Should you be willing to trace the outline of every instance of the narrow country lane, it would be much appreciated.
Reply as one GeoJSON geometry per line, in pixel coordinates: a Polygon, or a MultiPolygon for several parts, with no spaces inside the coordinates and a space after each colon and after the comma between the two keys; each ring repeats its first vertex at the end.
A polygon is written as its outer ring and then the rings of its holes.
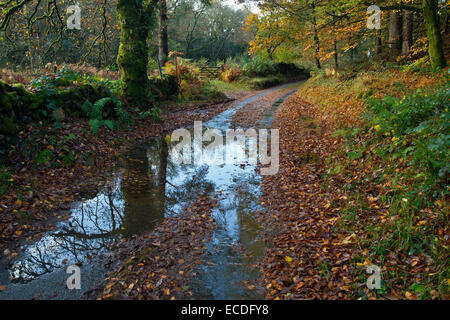
{"type": "MultiPolygon", "coordinates": [[[[44,234],[38,241],[24,243],[14,260],[3,263],[0,275],[5,280],[11,278],[8,288],[0,293],[0,299],[88,299],[86,292],[103,287],[103,279],[108,271],[103,265],[103,261],[114,255],[114,248],[118,239],[128,239],[135,235],[145,235],[165,221],[165,217],[177,216],[191,206],[197,195],[216,198],[216,204],[210,213],[215,221],[215,227],[202,253],[202,262],[192,269],[192,278],[184,293],[186,297],[196,298],[239,299],[263,297],[251,282],[258,278],[256,259],[263,255],[265,246],[257,237],[258,226],[255,221],[255,212],[262,210],[259,204],[261,178],[255,169],[255,165],[184,165],[178,166],[171,162],[171,154],[163,137],[152,137],[142,144],[136,145],[119,160],[118,168],[110,175],[103,188],[94,197],[72,205],[71,214],[63,221],[57,222],[55,229],[44,234]],[[76,263],[81,266],[83,281],[82,290],[68,290],[66,284],[67,277],[66,267],[76,263]]],[[[229,104],[229,108],[204,123],[204,127],[224,130],[239,124],[235,114],[261,109],[254,124],[256,128],[261,127],[260,119],[264,118],[264,125],[268,125],[277,106],[298,87],[297,83],[284,85],[262,91],[229,104]]],[[[190,117],[195,120],[195,109],[190,117]]],[[[165,288],[164,281],[158,287],[165,288]]],[[[166,253],[175,248],[166,248],[166,253]]]]}

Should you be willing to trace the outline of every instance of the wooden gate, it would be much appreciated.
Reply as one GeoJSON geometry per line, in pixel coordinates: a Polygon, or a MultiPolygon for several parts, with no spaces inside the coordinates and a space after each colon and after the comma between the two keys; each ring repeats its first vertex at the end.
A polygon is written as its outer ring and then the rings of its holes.
{"type": "Polygon", "coordinates": [[[201,77],[210,78],[217,78],[222,70],[222,68],[217,66],[206,66],[206,65],[200,67],[200,73],[201,77]]]}

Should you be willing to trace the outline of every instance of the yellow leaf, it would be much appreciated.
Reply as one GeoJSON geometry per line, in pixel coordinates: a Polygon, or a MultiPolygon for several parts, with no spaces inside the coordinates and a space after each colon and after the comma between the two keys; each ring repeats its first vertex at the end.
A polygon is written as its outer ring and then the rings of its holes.
{"type": "Polygon", "coordinates": [[[351,235],[345,238],[342,242],[342,244],[348,244],[353,242],[351,240],[354,238],[356,238],[356,234],[354,233],[351,234],[351,235]]]}
{"type": "Polygon", "coordinates": [[[285,258],[286,263],[287,262],[292,262],[293,259],[291,257],[287,256],[285,258]]]}
{"type": "Polygon", "coordinates": [[[405,295],[408,300],[413,300],[417,299],[417,296],[414,294],[408,291],[406,291],[405,295]]]}
{"type": "Polygon", "coordinates": [[[114,284],[115,283],[111,282],[107,284],[105,288],[107,289],[111,288],[114,284]]]}

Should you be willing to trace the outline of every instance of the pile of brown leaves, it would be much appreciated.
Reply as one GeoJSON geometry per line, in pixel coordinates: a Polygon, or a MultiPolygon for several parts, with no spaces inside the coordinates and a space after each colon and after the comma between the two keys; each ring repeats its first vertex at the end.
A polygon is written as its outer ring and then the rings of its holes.
{"type": "MultiPolygon", "coordinates": [[[[256,100],[246,105],[235,113],[232,119],[232,124],[236,127],[240,127],[245,128],[254,127],[257,121],[260,120],[267,111],[274,104],[276,100],[280,98],[287,93],[293,89],[291,88],[286,88],[277,90],[264,95],[260,97],[256,100]]],[[[254,93],[257,94],[258,92],[254,93]]]]}
{"type": "Polygon", "coordinates": [[[264,177],[263,181],[264,193],[260,203],[268,210],[260,218],[260,223],[266,227],[266,239],[273,243],[273,248],[269,249],[260,264],[263,284],[266,290],[266,297],[270,299],[346,299],[352,289],[350,262],[352,258],[352,235],[335,231],[338,218],[330,209],[330,200],[336,196],[321,189],[321,176],[324,172],[324,160],[337,144],[337,140],[331,137],[326,122],[316,117],[317,109],[295,95],[288,98],[279,109],[272,124],[272,128],[280,128],[280,169],[277,175],[264,177]]]}
{"type": "MultiPolygon", "coordinates": [[[[393,167],[397,173],[405,170],[405,166],[395,160],[378,163],[367,157],[351,161],[346,160],[349,148],[344,145],[342,139],[333,135],[336,130],[361,125],[364,108],[364,92],[372,92],[377,99],[387,95],[400,97],[421,87],[431,87],[443,81],[442,76],[403,72],[393,70],[386,72],[372,72],[364,73],[353,80],[325,79],[312,79],[301,87],[296,97],[289,98],[278,111],[272,127],[280,129],[280,170],[278,175],[264,178],[264,196],[261,201],[268,210],[267,214],[261,216],[261,223],[266,226],[268,242],[273,238],[274,248],[269,250],[261,263],[266,296],[272,299],[318,298],[323,299],[355,298],[418,299],[421,293],[410,290],[415,286],[426,288],[429,298],[446,298],[445,294],[439,292],[429,278],[444,274],[446,257],[433,257],[428,253],[412,254],[398,248],[393,248],[383,256],[376,245],[396,233],[395,222],[401,217],[390,214],[390,204],[383,200],[384,196],[397,187],[399,183],[373,183],[371,179],[384,170],[382,166],[393,167]],[[366,267],[373,264],[381,266],[383,284],[382,290],[369,290],[365,282],[369,276],[366,272],[366,267]],[[330,176],[329,169],[337,167],[341,166],[341,173],[330,176]],[[398,83],[404,84],[406,89],[398,89],[398,83]],[[368,230],[384,230],[376,234],[368,230]],[[309,104],[298,96],[313,102],[309,104]],[[345,188],[350,183],[354,189],[345,188]],[[347,211],[350,207],[353,219],[347,211]]],[[[437,201],[435,207],[422,209],[424,218],[415,217],[415,228],[430,225],[427,232],[443,244],[449,241],[448,228],[437,219],[437,213],[444,210],[446,203],[437,201]]],[[[448,283],[448,279],[440,279],[440,284],[448,283]]]]}
{"type": "Polygon", "coordinates": [[[192,206],[187,209],[181,214],[174,217],[165,218],[161,224],[148,234],[142,235],[135,239],[122,242],[112,261],[120,261],[113,267],[113,271],[106,277],[106,284],[101,299],[168,299],[187,298],[192,295],[191,289],[188,285],[190,281],[196,274],[196,267],[201,264],[201,257],[206,248],[206,244],[210,239],[211,234],[215,227],[215,222],[209,213],[217,204],[217,199],[205,198],[200,199],[192,206]]]}

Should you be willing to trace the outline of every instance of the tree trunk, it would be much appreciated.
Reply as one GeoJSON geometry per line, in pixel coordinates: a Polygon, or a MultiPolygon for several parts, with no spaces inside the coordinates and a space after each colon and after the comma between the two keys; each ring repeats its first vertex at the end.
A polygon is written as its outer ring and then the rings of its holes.
{"type": "Polygon", "coordinates": [[[148,78],[147,74],[148,54],[147,38],[153,21],[154,1],[144,5],[143,0],[117,0],[117,9],[120,26],[120,42],[117,60],[118,65],[120,69],[121,81],[121,92],[124,98],[128,99],[132,103],[143,105],[148,101],[148,78]]]}
{"type": "Polygon", "coordinates": [[[389,32],[388,39],[389,47],[391,55],[395,56],[398,55],[401,49],[401,24],[402,22],[399,10],[394,10],[390,12],[389,21],[389,32]]]}
{"type": "Polygon", "coordinates": [[[437,14],[438,10],[438,0],[423,0],[422,4],[425,21],[429,43],[429,55],[432,67],[435,68],[443,68],[447,65],[444,53],[442,36],[440,32],[439,19],[437,14]]]}
{"type": "Polygon", "coordinates": [[[163,66],[166,62],[168,58],[168,38],[167,15],[167,5],[166,0],[159,0],[159,54],[158,56],[160,65],[163,66]]]}
{"type": "Polygon", "coordinates": [[[337,43],[336,39],[334,39],[334,55],[335,69],[339,68],[338,67],[338,58],[337,43]]]}
{"type": "Polygon", "coordinates": [[[444,24],[443,31],[445,33],[447,33],[449,30],[449,13],[447,12],[445,16],[443,26],[444,24]]]}
{"type": "Polygon", "coordinates": [[[168,152],[168,145],[166,141],[164,135],[160,140],[161,145],[160,150],[159,159],[158,182],[158,186],[160,189],[162,194],[165,194],[165,189],[167,177],[168,152]]]}
{"type": "Polygon", "coordinates": [[[158,188],[160,204],[162,212],[165,212],[166,202],[165,198],[166,192],[167,171],[168,157],[168,145],[163,135],[160,140],[161,144],[159,158],[158,182],[158,188]]]}
{"type": "Polygon", "coordinates": [[[380,55],[383,50],[383,48],[381,42],[381,35],[380,37],[381,30],[377,30],[377,35],[375,39],[375,53],[380,55]]]}
{"type": "Polygon", "coordinates": [[[316,35],[314,36],[315,48],[316,46],[315,53],[315,59],[316,67],[319,69],[321,69],[321,65],[319,55],[319,48],[320,50],[318,36],[316,35]]]}
{"type": "Polygon", "coordinates": [[[406,55],[408,54],[413,43],[413,12],[409,11],[405,11],[403,14],[402,38],[402,48],[401,55],[406,55]]]}
{"type": "Polygon", "coordinates": [[[313,11],[313,15],[312,19],[313,23],[314,39],[313,37],[314,45],[314,57],[317,69],[321,69],[321,65],[319,56],[320,48],[319,36],[318,35],[316,18],[315,3],[314,1],[311,6],[312,6],[313,11]]]}

